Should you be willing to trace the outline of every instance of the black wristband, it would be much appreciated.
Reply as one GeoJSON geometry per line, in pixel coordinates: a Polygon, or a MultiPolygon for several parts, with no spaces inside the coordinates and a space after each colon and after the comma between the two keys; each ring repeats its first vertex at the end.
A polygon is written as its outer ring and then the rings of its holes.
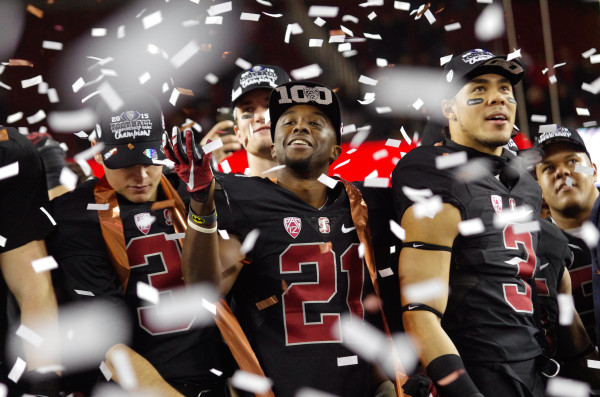
{"type": "Polygon", "coordinates": [[[188,217],[190,221],[199,226],[204,226],[212,224],[216,222],[217,220],[217,214],[216,209],[213,210],[211,214],[205,216],[199,215],[197,215],[192,209],[190,205],[188,217]]]}
{"type": "Polygon", "coordinates": [[[475,385],[470,377],[466,372],[464,365],[460,356],[453,354],[448,354],[438,357],[430,362],[426,369],[428,376],[435,382],[436,386],[444,397],[483,397],[475,385]],[[439,381],[456,372],[458,377],[447,384],[440,385],[439,381]]]}

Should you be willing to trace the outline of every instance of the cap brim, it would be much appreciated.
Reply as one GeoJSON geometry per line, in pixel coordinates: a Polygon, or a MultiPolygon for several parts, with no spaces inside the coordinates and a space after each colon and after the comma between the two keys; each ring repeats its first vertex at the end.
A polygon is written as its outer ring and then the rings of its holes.
{"type": "Polygon", "coordinates": [[[464,80],[469,81],[473,78],[481,75],[490,73],[493,74],[497,74],[507,78],[513,86],[521,81],[524,76],[525,70],[523,65],[516,60],[507,61],[506,58],[502,56],[498,56],[487,60],[471,71],[464,76],[464,80]]]}
{"type": "Polygon", "coordinates": [[[164,160],[165,156],[162,147],[162,141],[148,141],[150,142],[137,143],[132,149],[128,144],[118,145],[112,145],[104,148],[101,153],[104,165],[110,169],[117,169],[124,168],[135,165],[161,165],[154,163],[154,160],[164,160]]]}

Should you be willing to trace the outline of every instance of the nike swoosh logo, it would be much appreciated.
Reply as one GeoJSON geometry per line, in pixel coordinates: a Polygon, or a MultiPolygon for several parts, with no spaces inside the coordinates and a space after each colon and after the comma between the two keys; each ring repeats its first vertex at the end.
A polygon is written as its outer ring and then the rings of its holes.
{"type": "Polygon", "coordinates": [[[419,306],[414,305],[416,306],[410,306],[410,304],[407,308],[409,311],[414,309],[418,307],[419,306]]]}
{"type": "Polygon", "coordinates": [[[425,244],[419,244],[413,243],[413,248],[417,248],[422,246],[425,244]]]}
{"type": "Polygon", "coordinates": [[[343,233],[348,233],[356,229],[357,228],[353,227],[346,228],[344,224],[343,224],[341,229],[343,233]]]}
{"type": "Polygon", "coordinates": [[[541,265],[539,269],[539,270],[543,270],[545,268],[550,264],[548,263],[544,263],[546,264],[541,265]]]}

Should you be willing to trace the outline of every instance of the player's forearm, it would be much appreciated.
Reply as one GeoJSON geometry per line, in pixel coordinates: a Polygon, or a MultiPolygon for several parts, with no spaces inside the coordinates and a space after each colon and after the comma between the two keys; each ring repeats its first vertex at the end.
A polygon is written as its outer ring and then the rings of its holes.
{"type": "Polygon", "coordinates": [[[403,315],[403,323],[407,333],[416,340],[420,354],[421,363],[426,366],[437,357],[447,354],[459,354],[456,348],[446,333],[441,326],[439,320],[433,313],[425,311],[416,311],[412,312],[405,312],[403,315]]]}

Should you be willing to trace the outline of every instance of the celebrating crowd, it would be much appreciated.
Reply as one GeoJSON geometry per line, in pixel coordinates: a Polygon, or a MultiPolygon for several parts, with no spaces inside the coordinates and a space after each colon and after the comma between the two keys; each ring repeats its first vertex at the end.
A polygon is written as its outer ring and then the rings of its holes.
{"type": "Polygon", "coordinates": [[[1,374],[9,395],[94,395],[107,381],[130,395],[187,396],[224,396],[254,394],[262,396],[544,396],[552,381],[567,379],[600,391],[597,321],[600,317],[600,279],[598,273],[598,227],[600,219],[596,166],[576,129],[549,125],[530,150],[519,152],[511,146],[517,109],[515,90],[526,72],[522,62],[476,48],[453,57],[440,72],[441,111],[446,121],[431,139],[400,158],[391,176],[391,187],[375,188],[329,176],[330,165],[340,156],[343,126],[339,98],[329,86],[313,81],[293,81],[281,67],[260,64],[240,73],[232,83],[233,136],[219,133],[224,123],[204,134],[165,125],[159,101],[139,89],[119,89],[113,102],[98,98],[96,129],[90,139],[94,158],[102,167],[104,175],[83,180],[73,191],[56,193],[65,154],[47,149],[52,137],[25,137],[9,126],[0,130],[1,193],[0,264],[6,287],[16,299],[21,318],[4,315],[1,374]],[[65,357],[65,348],[79,337],[61,313],[78,304],[92,312],[99,302],[111,313],[95,332],[114,336],[87,364],[75,364],[65,357]],[[215,165],[241,146],[248,155],[249,175],[217,172],[215,165]],[[54,259],[52,271],[34,264],[54,259]],[[551,215],[542,219],[542,202],[546,203],[551,215]],[[16,376],[16,357],[25,362],[16,376]],[[408,334],[411,348],[398,341],[408,334]]]}

